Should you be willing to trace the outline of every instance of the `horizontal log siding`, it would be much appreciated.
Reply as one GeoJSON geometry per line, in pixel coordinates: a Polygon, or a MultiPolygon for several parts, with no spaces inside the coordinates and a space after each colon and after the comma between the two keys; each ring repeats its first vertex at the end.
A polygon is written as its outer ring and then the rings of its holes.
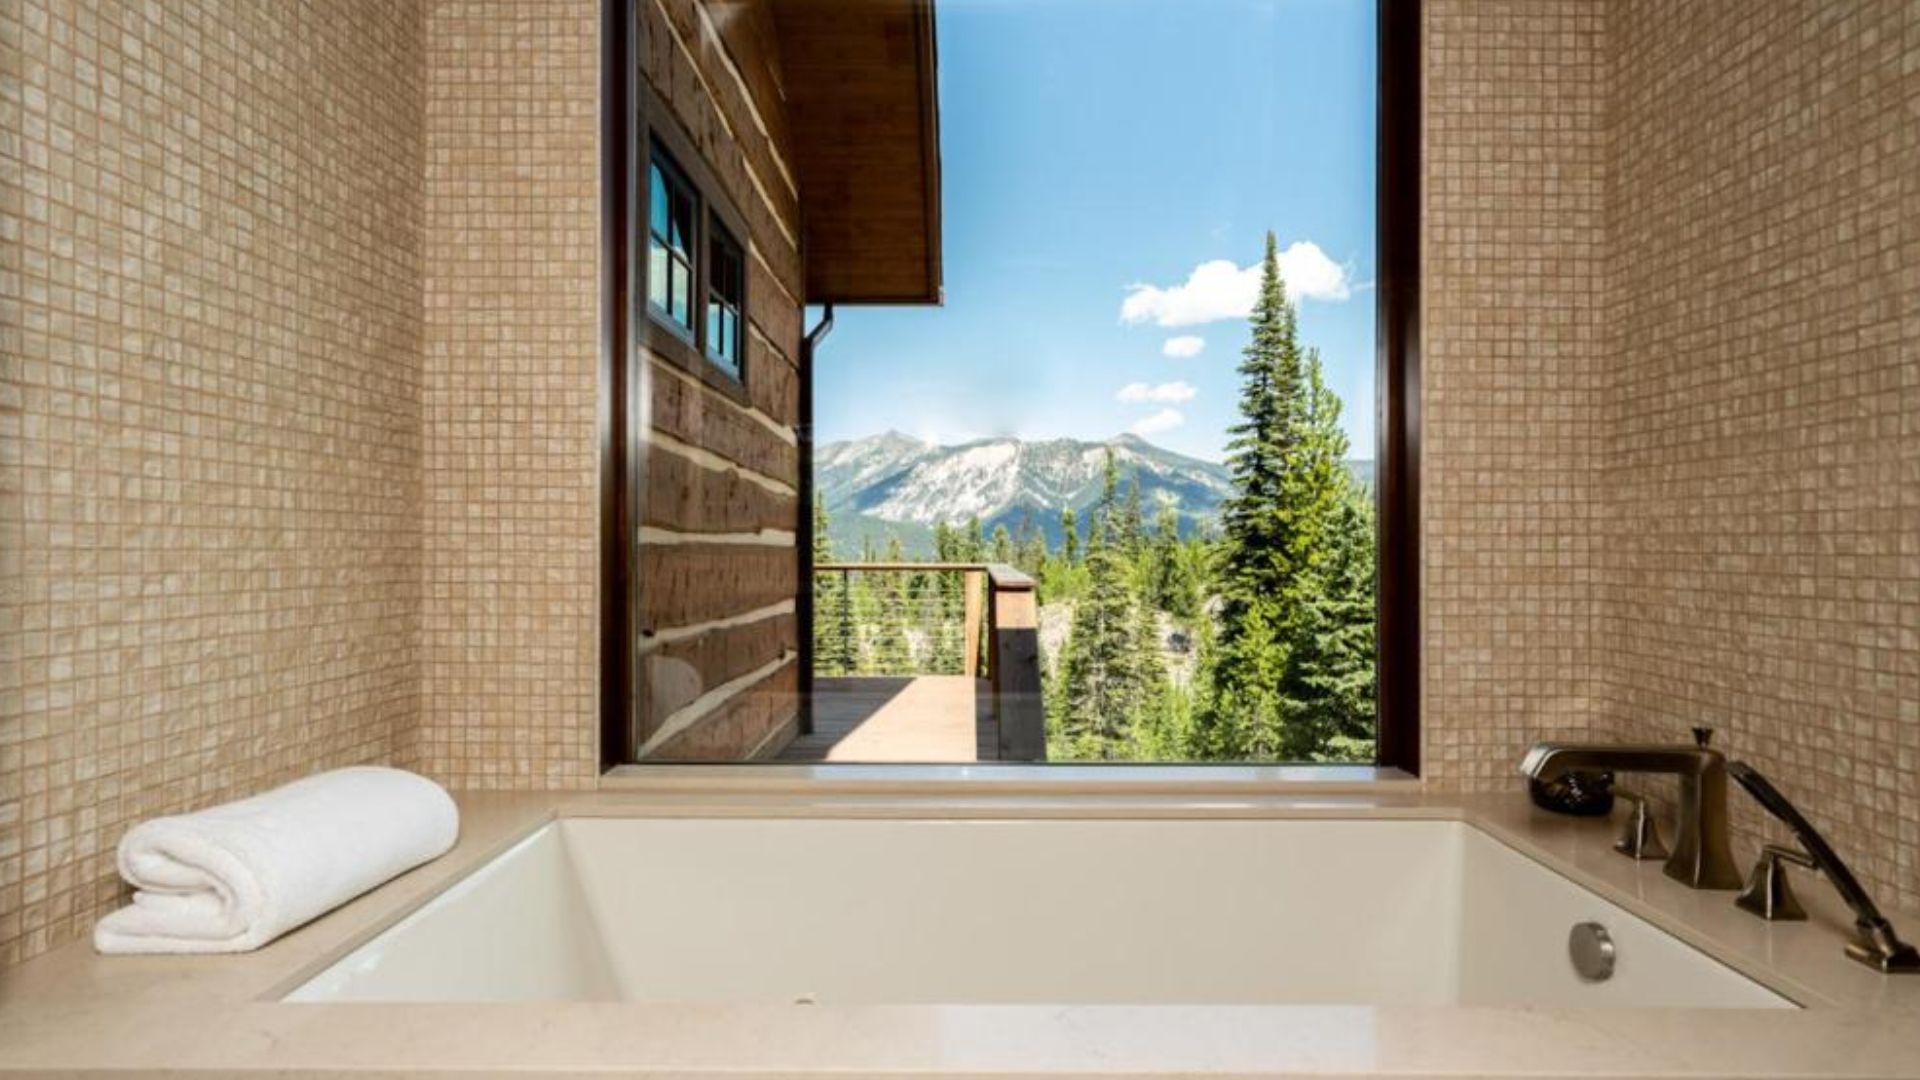
{"type": "Polygon", "coordinates": [[[737,399],[657,358],[649,359],[651,422],[657,444],[649,449],[643,525],[674,535],[643,534],[640,550],[636,721],[642,743],[683,720],[689,707],[701,710],[692,725],[646,755],[648,760],[739,760],[796,717],[798,624],[791,610],[661,643],[654,636],[753,613],[797,598],[799,555],[791,543],[766,543],[767,537],[798,536],[798,352],[803,323],[798,201],[780,138],[788,131],[781,101],[751,99],[749,86],[777,87],[777,64],[766,56],[730,56],[704,0],[642,0],[648,49],[643,61],[648,78],[722,190],[717,193],[744,217],[748,232],[745,393],[737,399]],[[786,658],[785,667],[715,703],[706,696],[786,658]]]}
{"type": "Polygon", "coordinates": [[[796,595],[798,566],[791,548],[766,546],[676,545],[642,545],[640,558],[643,589],[640,607],[640,630],[643,638],[659,629],[713,621],[768,606],[796,595]]]}
{"type": "Polygon", "coordinates": [[[790,662],[763,680],[747,688],[684,731],[674,736],[647,758],[651,761],[725,761],[740,760],[764,743],[776,730],[791,724],[797,710],[798,677],[797,664],[790,662]]]}
{"type": "Polygon", "coordinates": [[[798,482],[798,451],[796,445],[786,441],[741,406],[724,395],[681,376],[667,364],[653,364],[651,397],[654,429],[791,487],[798,482]]]}
{"type": "Polygon", "coordinates": [[[639,730],[642,743],[653,735],[671,715],[689,706],[709,690],[739,678],[798,650],[797,619],[791,612],[746,625],[721,628],[693,638],[661,645],[643,654],[641,661],[642,695],[639,704],[639,730]]]}
{"type": "Polygon", "coordinates": [[[647,469],[649,491],[643,524],[684,533],[752,533],[762,529],[793,529],[797,519],[796,496],[774,491],[741,475],[737,470],[720,470],[703,466],[673,451],[656,446],[649,450],[647,469]]]}

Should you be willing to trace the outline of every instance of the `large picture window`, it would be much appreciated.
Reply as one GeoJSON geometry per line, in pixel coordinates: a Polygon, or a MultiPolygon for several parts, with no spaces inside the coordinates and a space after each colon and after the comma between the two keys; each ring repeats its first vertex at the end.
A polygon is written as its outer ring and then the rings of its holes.
{"type": "Polygon", "coordinates": [[[1419,772],[1417,601],[1419,6],[1416,0],[1059,0],[1017,5],[923,1],[853,7],[817,24],[800,8],[719,32],[731,55],[726,100],[664,103],[639,89],[634,207],[645,223],[636,279],[650,374],[667,365],[698,373],[651,392],[659,444],[627,454],[659,468],[657,487],[635,482],[616,538],[632,589],[604,606],[655,613],[623,641],[615,664],[643,655],[643,669],[610,675],[612,761],[1243,763],[1373,765],[1419,772]],[[782,63],[756,67],[751,48],[778,36],[782,63]],[[648,578],[669,598],[648,608],[648,578]]]}

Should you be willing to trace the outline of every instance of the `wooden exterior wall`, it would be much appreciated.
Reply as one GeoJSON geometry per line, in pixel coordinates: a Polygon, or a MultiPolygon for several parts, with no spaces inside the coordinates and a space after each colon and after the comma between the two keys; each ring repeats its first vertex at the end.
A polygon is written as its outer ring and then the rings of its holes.
{"type": "Polygon", "coordinates": [[[651,94],[649,125],[673,124],[698,156],[700,169],[746,224],[748,255],[744,393],[728,393],[650,349],[643,356],[648,449],[637,533],[634,690],[636,760],[740,760],[774,753],[796,733],[798,718],[798,582],[800,345],[803,321],[799,202],[766,0],[709,5],[705,0],[640,0],[639,64],[651,94]]]}

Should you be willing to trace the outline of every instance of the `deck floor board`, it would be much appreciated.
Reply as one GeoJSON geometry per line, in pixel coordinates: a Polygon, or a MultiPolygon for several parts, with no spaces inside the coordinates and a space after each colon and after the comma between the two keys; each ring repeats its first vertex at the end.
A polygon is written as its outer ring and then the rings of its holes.
{"type": "Polygon", "coordinates": [[[814,683],[812,733],[796,737],[775,757],[780,762],[948,763],[993,760],[997,755],[997,736],[988,706],[987,682],[959,675],[946,676],[818,678],[814,683]]]}

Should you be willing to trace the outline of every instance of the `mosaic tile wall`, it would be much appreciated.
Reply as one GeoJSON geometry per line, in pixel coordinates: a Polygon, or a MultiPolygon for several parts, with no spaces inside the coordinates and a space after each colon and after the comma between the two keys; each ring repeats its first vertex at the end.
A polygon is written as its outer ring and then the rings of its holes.
{"type": "Polygon", "coordinates": [[[1603,277],[1604,73],[1601,6],[1585,0],[1428,0],[1426,22],[1423,304],[1424,773],[1439,788],[1510,790],[1521,753],[1540,734],[1582,735],[1590,726],[1595,694],[1597,457],[1602,366],[1599,299],[1603,277]]]}
{"type": "MultiPolygon", "coordinates": [[[[1609,28],[1617,90],[1610,103],[1609,352],[1604,451],[1602,695],[1608,733],[1639,739],[1682,740],[1695,723],[1717,728],[1716,744],[1763,769],[1816,822],[1882,898],[1920,908],[1920,65],[1920,6],[1907,0],[1747,3],[1736,0],[1626,0],[1609,28]]],[[[1736,793],[1736,829],[1749,841],[1762,833],[1759,809],[1736,793]]]]}
{"type": "MultiPolygon", "coordinates": [[[[1516,758],[1540,734],[1675,741],[1697,723],[1716,728],[1716,745],[1767,770],[1834,839],[1886,902],[1920,908],[1920,318],[1912,298],[1920,293],[1920,5],[1891,0],[1846,4],[1641,0],[1609,6],[1574,0],[1428,0],[1426,139],[1426,731],[1428,776],[1439,788],[1509,790],[1516,758]]],[[[1743,846],[1782,836],[1737,792],[1734,824],[1743,846]]]]}
{"type": "Polygon", "coordinates": [[[84,935],[96,917],[123,899],[111,851],[130,822],[245,795],[317,769],[390,758],[417,710],[421,521],[421,306],[424,23],[418,8],[382,0],[320,4],[198,0],[148,4],[13,0],[0,5],[0,965],[84,935]]]}
{"type": "Polygon", "coordinates": [[[425,772],[454,786],[494,788],[590,787],[597,779],[597,418],[599,345],[598,6],[595,0],[432,0],[428,16],[426,136],[425,550],[422,715],[409,755],[425,772]]]}

